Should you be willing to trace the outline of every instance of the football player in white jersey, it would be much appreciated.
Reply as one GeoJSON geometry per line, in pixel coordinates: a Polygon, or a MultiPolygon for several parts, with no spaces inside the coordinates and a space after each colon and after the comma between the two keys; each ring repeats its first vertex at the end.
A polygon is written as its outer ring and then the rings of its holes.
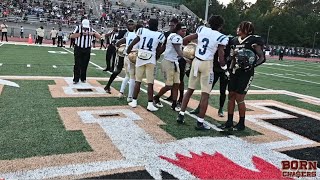
{"type": "Polygon", "coordinates": [[[144,73],[146,75],[148,86],[148,103],[147,110],[152,111],[157,111],[158,109],[153,104],[153,94],[154,74],[155,70],[156,60],[159,55],[161,44],[165,42],[165,38],[164,33],[158,32],[158,19],[150,19],[148,23],[149,28],[140,28],[137,32],[137,36],[129,46],[127,49],[127,53],[130,53],[132,50],[134,45],[138,44],[138,56],[136,62],[136,81],[133,95],[133,99],[129,106],[133,107],[137,107],[137,98],[140,91],[140,88],[144,73]]]}
{"type": "MultiPolygon", "coordinates": [[[[133,91],[135,84],[135,64],[129,61],[127,52],[126,51],[130,43],[137,37],[136,32],[139,28],[144,27],[141,25],[134,25],[134,21],[132,20],[128,20],[128,31],[124,36],[124,38],[118,41],[116,45],[118,47],[122,44],[124,44],[125,42],[126,46],[124,52],[125,56],[124,61],[124,66],[126,75],[122,82],[121,88],[120,89],[120,93],[119,97],[122,98],[127,84],[128,84],[129,81],[129,89],[127,101],[130,102],[132,101],[133,91]]],[[[133,48],[132,51],[137,51],[138,47],[137,43],[133,48]]]]}
{"type": "Polygon", "coordinates": [[[168,91],[172,89],[172,99],[173,99],[171,108],[176,111],[180,111],[180,107],[177,107],[177,100],[178,90],[180,82],[180,77],[179,60],[181,61],[185,61],[183,57],[182,48],[183,38],[186,34],[186,26],[185,26],[180,23],[178,23],[175,28],[169,36],[168,36],[164,55],[164,59],[161,63],[162,69],[162,71],[166,80],[165,87],[162,88],[159,92],[154,98],[155,105],[158,107],[163,107],[163,106],[160,101],[159,98],[168,91]]]}
{"type": "Polygon", "coordinates": [[[213,66],[213,61],[216,51],[218,51],[219,61],[221,68],[228,73],[226,64],[224,58],[224,49],[227,44],[229,40],[227,36],[219,32],[224,24],[224,20],[221,16],[217,15],[212,15],[209,20],[208,23],[210,27],[202,26],[198,27],[195,34],[190,35],[184,38],[183,43],[186,44],[191,41],[196,40],[198,41],[195,54],[195,58],[192,63],[192,67],[190,72],[188,89],[183,98],[181,110],[177,119],[177,123],[184,123],[184,119],[185,111],[187,107],[189,101],[196,87],[197,82],[200,80],[201,90],[200,113],[198,114],[196,130],[207,130],[211,128],[204,123],[204,117],[207,109],[209,96],[214,79],[213,66]]]}

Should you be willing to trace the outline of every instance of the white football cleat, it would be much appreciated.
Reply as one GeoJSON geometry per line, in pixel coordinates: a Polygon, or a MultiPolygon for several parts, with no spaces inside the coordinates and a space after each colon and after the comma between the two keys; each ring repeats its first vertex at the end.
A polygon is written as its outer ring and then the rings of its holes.
{"type": "Polygon", "coordinates": [[[152,104],[153,105],[148,105],[147,110],[152,112],[157,111],[158,111],[158,108],[156,107],[152,104]]]}
{"type": "Polygon", "coordinates": [[[131,101],[133,102],[128,103],[129,106],[133,108],[136,108],[137,106],[137,102],[135,101],[131,101]]]}
{"type": "Polygon", "coordinates": [[[127,100],[128,103],[132,102],[132,98],[130,97],[128,97],[127,100]]]}

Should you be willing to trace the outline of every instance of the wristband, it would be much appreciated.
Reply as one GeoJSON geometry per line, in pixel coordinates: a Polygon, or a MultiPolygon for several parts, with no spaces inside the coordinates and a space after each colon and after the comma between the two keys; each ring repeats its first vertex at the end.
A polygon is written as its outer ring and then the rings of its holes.
{"type": "Polygon", "coordinates": [[[227,65],[223,65],[225,66],[221,67],[222,70],[227,70],[227,65]]]}

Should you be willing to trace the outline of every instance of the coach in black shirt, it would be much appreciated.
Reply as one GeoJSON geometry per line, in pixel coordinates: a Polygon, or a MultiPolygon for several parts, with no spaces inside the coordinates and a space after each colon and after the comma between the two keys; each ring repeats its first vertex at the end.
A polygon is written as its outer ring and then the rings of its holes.
{"type": "Polygon", "coordinates": [[[71,38],[75,38],[74,59],[75,59],[74,72],[74,77],[73,81],[75,85],[76,84],[80,81],[78,80],[81,79],[81,82],[85,83],[86,79],[86,75],[88,64],[90,60],[90,57],[92,42],[93,37],[100,39],[101,38],[100,34],[96,32],[93,28],[90,27],[90,23],[89,20],[85,19],[82,21],[82,25],[77,26],[71,36],[71,38]]]}
{"type": "Polygon", "coordinates": [[[113,30],[109,31],[106,35],[106,38],[109,38],[109,43],[106,54],[106,63],[107,67],[102,71],[108,71],[113,72],[115,64],[116,56],[116,49],[115,45],[117,42],[118,41],[123,38],[127,31],[128,30],[120,30],[119,32],[118,25],[115,25],[113,30]]]}

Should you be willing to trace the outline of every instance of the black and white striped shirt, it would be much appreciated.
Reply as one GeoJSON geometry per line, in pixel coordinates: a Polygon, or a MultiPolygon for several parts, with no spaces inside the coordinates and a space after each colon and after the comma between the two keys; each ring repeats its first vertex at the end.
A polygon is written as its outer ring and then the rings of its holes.
{"type": "MultiPolygon", "coordinates": [[[[94,37],[93,36],[85,35],[81,35],[81,36],[75,39],[75,45],[81,48],[91,48],[92,44],[92,41],[94,37]]],[[[82,26],[78,25],[73,32],[74,33],[84,33],[82,26]]],[[[91,32],[96,32],[93,28],[89,28],[88,32],[90,33],[91,32]]]]}

